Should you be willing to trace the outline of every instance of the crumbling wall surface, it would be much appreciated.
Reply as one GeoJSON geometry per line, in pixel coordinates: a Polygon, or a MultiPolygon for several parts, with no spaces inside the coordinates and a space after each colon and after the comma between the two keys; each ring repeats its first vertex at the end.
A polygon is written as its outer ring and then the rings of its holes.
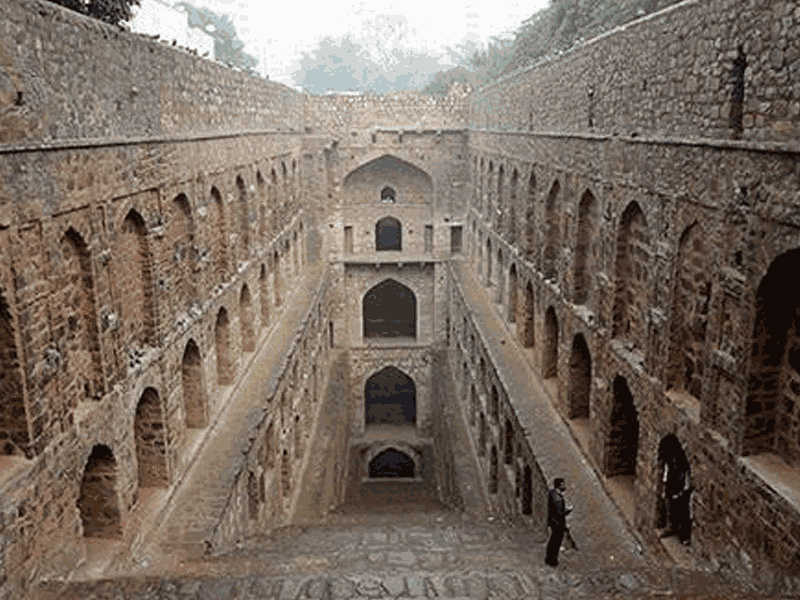
{"type": "Polygon", "coordinates": [[[144,36],[132,34],[41,0],[5,0],[0,14],[0,143],[39,143],[63,140],[189,135],[259,130],[302,131],[304,97],[285,86],[250,76],[144,36]]]}
{"type": "Polygon", "coordinates": [[[489,84],[471,96],[469,127],[525,131],[614,133],[620,135],[696,137],[796,141],[800,128],[800,92],[795,84],[800,64],[795,33],[800,25],[800,15],[794,2],[743,2],[739,0],[689,0],[618,28],[571,50],[489,84]]]}

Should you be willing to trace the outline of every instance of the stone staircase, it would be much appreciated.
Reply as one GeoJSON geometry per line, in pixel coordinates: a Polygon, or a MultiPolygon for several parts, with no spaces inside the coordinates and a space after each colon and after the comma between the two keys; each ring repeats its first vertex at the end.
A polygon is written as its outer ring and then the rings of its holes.
{"type": "Polygon", "coordinates": [[[589,599],[617,598],[636,599],[653,598],[720,599],[739,600],[772,597],[722,581],[715,574],[654,564],[643,559],[635,567],[618,565],[606,558],[565,550],[559,567],[555,569],[543,565],[544,543],[536,534],[489,517],[481,518],[445,509],[423,491],[397,482],[362,494],[357,504],[346,506],[327,517],[323,523],[307,527],[291,526],[243,541],[237,551],[180,564],[179,570],[167,571],[157,564],[126,577],[86,582],[50,582],[42,585],[35,596],[44,600],[178,599],[209,600],[351,600],[369,598],[376,600],[414,600],[426,598],[448,598],[454,600],[537,600],[570,598],[589,599]]]}

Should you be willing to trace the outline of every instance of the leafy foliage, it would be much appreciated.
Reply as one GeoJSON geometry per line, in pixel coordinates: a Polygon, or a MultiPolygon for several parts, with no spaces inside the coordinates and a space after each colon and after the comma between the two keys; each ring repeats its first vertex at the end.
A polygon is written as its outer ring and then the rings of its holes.
{"type": "Polygon", "coordinates": [[[75,11],[101,20],[114,25],[130,19],[132,15],[131,11],[131,7],[140,4],[140,0],[50,0],[50,1],[75,11]]]}
{"type": "Polygon", "coordinates": [[[527,19],[517,31],[512,46],[511,57],[506,67],[507,71],[522,67],[542,57],[564,52],[577,43],[597,36],[608,30],[676,3],[681,0],[550,0],[550,4],[527,19]]]}
{"type": "Polygon", "coordinates": [[[333,91],[350,91],[380,93],[399,91],[418,90],[427,84],[433,75],[443,68],[437,56],[409,47],[409,40],[413,37],[405,17],[394,15],[378,15],[366,22],[362,28],[365,33],[359,36],[353,34],[338,38],[328,37],[322,39],[312,51],[303,54],[298,69],[294,75],[296,83],[309,92],[318,94],[333,91]]]}
{"type": "Polygon", "coordinates": [[[484,48],[474,42],[466,42],[453,48],[448,49],[450,60],[457,66],[435,74],[431,82],[422,91],[431,94],[446,94],[454,83],[458,83],[472,87],[478,87],[500,76],[504,71],[512,56],[512,41],[507,39],[494,36],[484,48]]]}
{"type": "Polygon", "coordinates": [[[244,44],[239,38],[231,18],[227,15],[217,13],[206,8],[197,7],[187,2],[180,2],[175,5],[186,10],[189,26],[200,29],[212,37],[214,41],[214,51],[216,59],[227,64],[238,67],[246,71],[252,72],[258,63],[257,59],[244,51],[244,44]]]}

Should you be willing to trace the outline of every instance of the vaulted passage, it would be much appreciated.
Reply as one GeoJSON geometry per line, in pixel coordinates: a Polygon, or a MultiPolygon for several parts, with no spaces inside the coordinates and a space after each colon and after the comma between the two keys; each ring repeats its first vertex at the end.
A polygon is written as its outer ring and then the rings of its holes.
{"type": "Polygon", "coordinates": [[[413,380],[407,375],[395,367],[386,367],[373,375],[367,380],[364,391],[365,405],[365,424],[371,424],[413,425],[416,423],[416,387],[413,380]]]}
{"type": "Polygon", "coordinates": [[[369,462],[369,478],[411,478],[415,477],[415,465],[413,459],[405,453],[393,448],[388,448],[377,455],[369,462]]]}
{"type": "Polygon", "coordinates": [[[95,445],[92,450],[86,464],[81,482],[80,493],[77,504],[85,537],[110,538],[118,538],[122,535],[121,518],[116,486],[117,476],[117,465],[116,460],[111,449],[104,445],[95,445]]]}
{"type": "MultiPolygon", "coordinates": [[[[119,303],[120,309],[122,334],[127,343],[139,345],[150,342],[153,324],[153,291],[151,287],[151,258],[149,253],[145,222],[138,212],[130,210],[122,223],[116,244],[117,258],[114,264],[115,275],[122,288],[121,295],[124,300],[119,303]]],[[[173,256],[175,271],[179,275],[183,268],[182,255],[173,256]]],[[[183,293],[183,277],[178,275],[179,279],[177,283],[183,293]]]]}
{"type": "Polygon", "coordinates": [[[218,385],[225,385],[230,384],[233,376],[233,364],[230,345],[230,328],[228,314],[224,307],[219,309],[217,316],[214,333],[217,365],[217,381],[218,385]]]}
{"type": "Polygon", "coordinates": [[[416,338],[417,302],[414,293],[407,287],[391,279],[387,279],[370,289],[365,295],[363,301],[363,334],[365,338],[392,337],[405,337],[416,338]]]}

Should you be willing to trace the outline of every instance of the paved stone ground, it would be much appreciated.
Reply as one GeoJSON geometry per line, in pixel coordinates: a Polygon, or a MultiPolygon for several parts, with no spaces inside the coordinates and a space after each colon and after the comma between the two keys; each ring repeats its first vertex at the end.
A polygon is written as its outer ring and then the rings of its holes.
{"type": "Polygon", "coordinates": [[[713,574],[662,567],[640,559],[636,565],[623,566],[580,551],[563,551],[560,567],[554,569],[543,565],[544,543],[529,531],[446,509],[421,490],[390,484],[362,493],[358,505],[345,506],[317,526],[284,528],[259,537],[245,540],[238,550],[228,554],[182,563],[171,573],[163,570],[163,565],[152,565],[129,577],[100,581],[45,584],[37,596],[43,600],[159,599],[190,600],[357,600],[414,600],[426,598],[447,598],[453,600],[543,600],[559,598],[668,598],[738,600],[769,597],[719,581],[713,574]]]}

